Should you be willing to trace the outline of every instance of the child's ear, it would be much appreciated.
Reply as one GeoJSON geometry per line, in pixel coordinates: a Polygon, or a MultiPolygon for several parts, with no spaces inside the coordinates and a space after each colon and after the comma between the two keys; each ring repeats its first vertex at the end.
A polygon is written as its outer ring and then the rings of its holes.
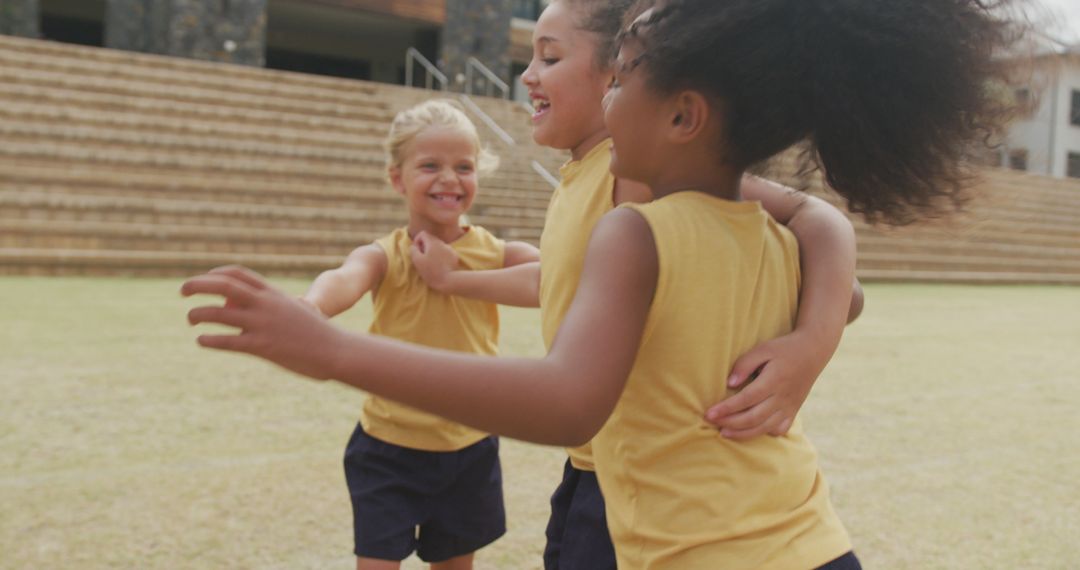
{"type": "Polygon", "coordinates": [[[405,190],[402,178],[401,167],[393,166],[388,169],[389,180],[394,191],[405,196],[405,190]]]}
{"type": "Polygon", "coordinates": [[[669,136],[672,142],[683,143],[690,142],[701,134],[710,119],[710,107],[705,97],[697,91],[687,90],[679,93],[674,96],[669,112],[669,121],[668,128],[669,136]]]}

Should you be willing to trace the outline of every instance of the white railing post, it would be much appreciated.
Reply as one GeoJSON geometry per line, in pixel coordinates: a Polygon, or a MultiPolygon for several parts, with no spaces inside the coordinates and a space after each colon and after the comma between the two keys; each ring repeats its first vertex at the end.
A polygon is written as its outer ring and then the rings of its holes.
{"type": "Polygon", "coordinates": [[[439,81],[439,90],[446,90],[448,81],[444,74],[415,48],[411,47],[406,50],[406,86],[413,87],[413,61],[418,63],[426,70],[425,84],[425,88],[431,89],[433,84],[433,79],[439,81]]]}
{"type": "MultiPolygon", "coordinates": [[[[508,98],[510,93],[509,86],[474,57],[468,57],[466,65],[466,93],[460,96],[462,103],[471,111],[507,145],[515,146],[516,142],[499,124],[468,97],[472,92],[473,70],[478,71],[487,81],[486,94],[490,95],[493,86],[501,91],[503,99],[508,98]]],[[[409,47],[406,52],[406,85],[412,88],[414,64],[419,63],[425,70],[427,74],[425,81],[426,88],[431,89],[433,81],[438,81],[440,90],[446,91],[448,83],[447,77],[415,48],[409,47]]],[[[533,170],[552,187],[558,186],[558,181],[539,161],[533,160],[531,164],[533,170]]],[[[531,112],[531,106],[524,102],[523,107],[531,112]]]]}
{"type": "Polygon", "coordinates": [[[501,98],[509,98],[510,92],[509,86],[481,62],[474,57],[470,56],[466,62],[466,93],[471,95],[473,88],[473,70],[478,71],[486,80],[485,95],[492,96],[492,87],[498,88],[502,93],[501,98]]]}
{"type": "Polygon", "coordinates": [[[480,108],[468,95],[462,94],[460,97],[463,105],[479,117],[483,123],[487,126],[504,142],[511,146],[515,146],[516,143],[510,134],[503,129],[494,119],[480,108]]]}

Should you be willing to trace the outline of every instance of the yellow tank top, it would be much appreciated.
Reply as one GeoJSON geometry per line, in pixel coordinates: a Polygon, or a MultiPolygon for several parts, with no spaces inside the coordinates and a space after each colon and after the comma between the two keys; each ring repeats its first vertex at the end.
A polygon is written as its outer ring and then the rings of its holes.
{"type": "MultiPolygon", "coordinates": [[[[410,250],[412,242],[405,228],[400,228],[375,242],[385,251],[387,258],[386,272],[374,297],[374,317],[369,332],[431,347],[494,356],[497,352],[499,325],[497,308],[495,304],[435,292],[426,285],[411,263],[410,250]]],[[[452,451],[464,448],[486,437],[485,433],[393,401],[369,395],[363,406],[360,420],[365,431],[375,438],[401,446],[428,451],[452,451]]],[[[504,262],[504,242],[479,226],[471,226],[465,235],[450,244],[459,257],[462,268],[472,270],[500,269],[504,262]]]]}
{"type": "MultiPolygon", "coordinates": [[[[561,181],[551,197],[540,242],[541,257],[540,310],[543,336],[546,348],[550,349],[554,337],[566,314],[575,295],[582,272],[587,245],[593,229],[600,218],[613,208],[614,176],[610,173],[611,141],[607,139],[595,146],[580,160],[567,163],[560,169],[561,181]]],[[[572,464],[578,469],[593,470],[593,462],[589,444],[568,450],[572,464]]]]}
{"type": "Polygon", "coordinates": [[[769,217],[757,202],[731,202],[696,192],[678,192],[649,204],[629,205],[645,217],[653,233],[659,261],[658,283],[635,364],[614,413],[592,442],[600,485],[606,500],[608,521],[621,569],[652,570],[778,569],[810,570],[850,551],[850,539],[830,504],[828,489],[819,469],[816,453],[797,418],[787,437],[762,436],[746,442],[728,441],[702,419],[707,407],[731,395],[724,382],[735,359],[757,343],[791,331],[796,321],[800,276],[797,242],[792,234],[769,217]]]}

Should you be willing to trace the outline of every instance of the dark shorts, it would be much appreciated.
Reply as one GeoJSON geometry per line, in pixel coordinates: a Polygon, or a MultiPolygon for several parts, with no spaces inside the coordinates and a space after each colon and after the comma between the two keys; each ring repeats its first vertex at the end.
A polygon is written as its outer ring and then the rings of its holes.
{"type": "Polygon", "coordinates": [[[575,469],[568,460],[565,465],[563,479],[551,498],[551,515],[546,531],[547,542],[544,553],[544,570],[616,570],[615,551],[607,528],[604,500],[598,484],[595,472],[575,469]]]}
{"type": "Polygon", "coordinates": [[[389,560],[403,560],[415,551],[424,562],[438,562],[471,553],[491,543],[505,533],[506,526],[497,438],[489,437],[461,450],[449,452],[435,452],[412,449],[381,441],[366,434],[358,423],[347,447],[344,460],[345,474],[352,501],[354,519],[355,555],[361,557],[389,560]]]}
{"type": "Polygon", "coordinates": [[[862,568],[860,563],[854,553],[849,551],[849,552],[834,560],[818,568],[817,570],[861,570],[862,568]]]}

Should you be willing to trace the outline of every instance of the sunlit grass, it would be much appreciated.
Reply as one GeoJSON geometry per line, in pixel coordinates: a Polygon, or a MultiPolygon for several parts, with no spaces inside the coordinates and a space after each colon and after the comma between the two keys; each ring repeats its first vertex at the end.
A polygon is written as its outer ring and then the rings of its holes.
{"type": "MultiPolygon", "coordinates": [[[[363,394],[341,386],[304,381],[256,360],[197,349],[183,313],[197,302],[180,299],[175,280],[2,278],[0,292],[0,568],[351,568],[351,515],[339,459],[358,414],[363,394]]],[[[1080,288],[870,285],[866,313],[852,328],[805,408],[805,424],[820,451],[835,503],[867,568],[1075,568],[1080,558],[1080,415],[1080,288]]],[[[563,452],[504,440],[503,451],[510,529],[506,537],[478,555],[478,568],[539,569],[548,496],[560,476],[563,452]]],[[[531,310],[503,312],[504,354],[541,355],[538,316],[531,310]]],[[[362,331],[371,315],[368,302],[340,319],[343,325],[362,331]]],[[[304,282],[283,281],[278,284],[299,293],[304,282]]]]}

